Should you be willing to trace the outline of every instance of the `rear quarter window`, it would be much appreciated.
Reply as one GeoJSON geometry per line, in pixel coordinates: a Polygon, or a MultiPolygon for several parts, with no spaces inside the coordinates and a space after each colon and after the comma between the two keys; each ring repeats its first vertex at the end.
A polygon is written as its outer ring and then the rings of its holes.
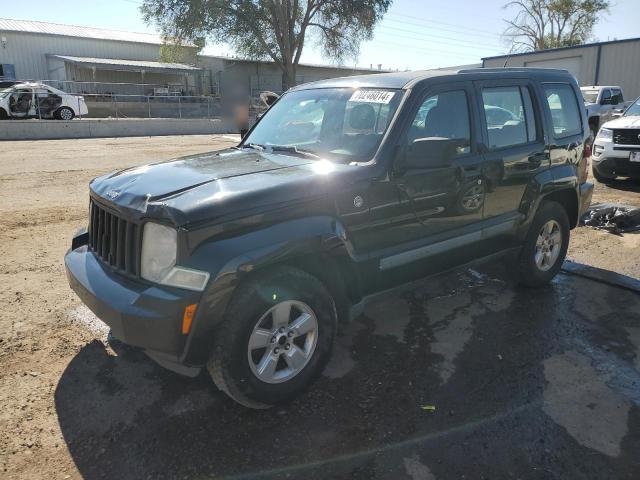
{"type": "Polygon", "coordinates": [[[561,138],[582,133],[582,123],[581,114],[576,96],[572,87],[568,84],[557,84],[543,84],[546,102],[550,111],[555,138],[561,138]]]}

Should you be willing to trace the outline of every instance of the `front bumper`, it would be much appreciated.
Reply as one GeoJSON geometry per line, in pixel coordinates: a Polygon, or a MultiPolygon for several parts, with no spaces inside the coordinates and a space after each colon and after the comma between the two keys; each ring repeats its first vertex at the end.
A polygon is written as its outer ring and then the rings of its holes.
{"type": "Polygon", "coordinates": [[[593,166],[602,176],[626,176],[634,178],[640,178],[640,162],[630,162],[629,158],[632,151],[640,151],[640,146],[627,146],[615,144],[609,142],[597,141],[594,145],[594,153],[592,157],[593,166]]]}
{"type": "Polygon", "coordinates": [[[161,358],[164,362],[159,362],[169,369],[172,362],[178,364],[186,344],[186,336],[182,334],[181,327],[184,310],[187,305],[200,302],[201,293],[176,288],[152,285],[119,274],[96,258],[86,245],[81,245],[74,239],[72,247],[65,256],[65,267],[70,286],[91,311],[110,327],[114,337],[129,345],[142,348],[153,358],[157,360],[161,358]]]}

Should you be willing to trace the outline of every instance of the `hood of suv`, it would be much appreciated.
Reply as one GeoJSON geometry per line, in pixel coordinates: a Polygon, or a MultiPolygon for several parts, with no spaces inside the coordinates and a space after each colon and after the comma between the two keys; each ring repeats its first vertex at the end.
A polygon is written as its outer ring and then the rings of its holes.
{"type": "Polygon", "coordinates": [[[610,129],[623,129],[627,128],[634,129],[640,128],[640,116],[623,116],[605,123],[602,127],[610,129]]]}
{"type": "MultiPolygon", "coordinates": [[[[201,221],[242,209],[250,210],[282,202],[326,194],[327,189],[326,174],[322,171],[328,162],[291,155],[269,153],[261,151],[231,149],[222,151],[190,156],[170,161],[136,167],[99,177],[91,183],[91,193],[117,209],[136,212],[139,217],[166,218],[177,225],[201,221]]],[[[330,164],[332,170],[348,167],[330,164]]]]}

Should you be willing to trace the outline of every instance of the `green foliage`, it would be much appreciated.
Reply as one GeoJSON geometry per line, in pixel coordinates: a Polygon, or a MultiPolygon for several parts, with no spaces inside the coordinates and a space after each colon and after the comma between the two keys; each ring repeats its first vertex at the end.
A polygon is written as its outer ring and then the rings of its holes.
{"type": "Polygon", "coordinates": [[[144,0],[141,10],[145,21],[157,24],[167,37],[182,39],[209,38],[213,41],[229,44],[240,56],[253,59],[272,59],[283,72],[284,88],[294,85],[295,71],[306,41],[311,38],[322,48],[327,57],[337,61],[357,55],[360,43],[372,37],[375,25],[387,11],[392,0],[275,0],[144,0]]]}
{"type": "Polygon", "coordinates": [[[512,51],[530,51],[584,44],[591,39],[594,26],[603,14],[607,13],[610,5],[608,0],[516,0],[506,4],[504,8],[517,10],[514,20],[505,20],[508,26],[504,34],[505,39],[511,43],[512,51]]]}

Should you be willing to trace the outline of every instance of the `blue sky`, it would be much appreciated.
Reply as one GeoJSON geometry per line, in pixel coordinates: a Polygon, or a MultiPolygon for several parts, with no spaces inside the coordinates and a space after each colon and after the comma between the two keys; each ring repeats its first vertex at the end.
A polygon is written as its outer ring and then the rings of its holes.
{"type": "MultiPolygon", "coordinates": [[[[505,53],[508,49],[501,40],[500,34],[504,29],[503,18],[510,18],[512,14],[501,7],[508,0],[395,0],[384,19],[378,26],[373,40],[363,44],[358,59],[344,62],[349,65],[365,66],[382,64],[383,68],[394,69],[413,69],[441,67],[478,62],[481,57],[505,53]]],[[[11,0],[0,0],[0,17],[46,21],[141,32],[151,32],[155,30],[143,22],[138,10],[141,0],[66,0],[62,1],[40,0],[30,0],[28,4],[11,0]]],[[[640,36],[640,0],[613,0],[610,14],[603,17],[593,32],[598,40],[620,39],[640,36]]],[[[301,61],[311,63],[329,63],[313,45],[307,45],[301,61]]],[[[215,54],[233,54],[223,46],[209,44],[204,53],[215,54]]]]}

